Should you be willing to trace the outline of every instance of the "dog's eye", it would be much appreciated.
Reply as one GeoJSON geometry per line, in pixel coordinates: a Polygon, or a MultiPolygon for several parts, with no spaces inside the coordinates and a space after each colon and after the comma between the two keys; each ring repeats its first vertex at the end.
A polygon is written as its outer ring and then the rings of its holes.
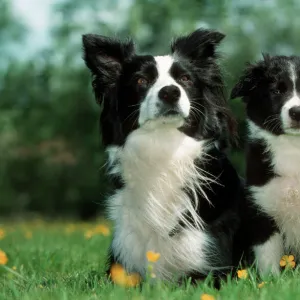
{"type": "Polygon", "coordinates": [[[285,83],[283,82],[279,82],[275,88],[274,88],[272,92],[274,93],[272,94],[279,95],[283,94],[287,91],[287,87],[285,83]]]}
{"type": "Polygon", "coordinates": [[[186,83],[191,81],[191,79],[188,75],[184,75],[182,76],[181,76],[179,80],[182,82],[185,82],[186,83]]]}
{"type": "Polygon", "coordinates": [[[137,84],[141,86],[143,85],[147,85],[148,84],[148,80],[142,77],[140,77],[139,79],[138,77],[137,84]]]}

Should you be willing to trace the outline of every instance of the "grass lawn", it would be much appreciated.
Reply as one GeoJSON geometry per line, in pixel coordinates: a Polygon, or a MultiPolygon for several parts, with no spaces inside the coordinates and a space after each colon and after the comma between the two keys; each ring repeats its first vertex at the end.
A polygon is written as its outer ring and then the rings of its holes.
{"type": "Polygon", "coordinates": [[[249,272],[248,279],[237,279],[223,283],[221,290],[217,291],[210,287],[209,283],[201,283],[196,287],[188,286],[179,288],[158,283],[152,286],[146,283],[142,289],[130,288],[108,284],[102,276],[107,248],[110,241],[110,236],[106,226],[99,227],[100,222],[93,224],[48,223],[37,220],[27,223],[0,224],[0,251],[0,264],[2,255],[2,265],[0,265],[0,300],[16,299],[21,300],[52,300],[117,299],[154,300],[167,299],[202,299],[206,300],[217,299],[268,299],[273,300],[294,299],[300,299],[300,271],[286,270],[279,279],[266,279],[266,284],[259,289],[258,285],[261,281],[257,280],[253,273],[249,272]],[[7,254],[8,261],[4,264],[3,253],[7,254]],[[203,297],[203,294],[209,294],[215,298],[203,297]]]}

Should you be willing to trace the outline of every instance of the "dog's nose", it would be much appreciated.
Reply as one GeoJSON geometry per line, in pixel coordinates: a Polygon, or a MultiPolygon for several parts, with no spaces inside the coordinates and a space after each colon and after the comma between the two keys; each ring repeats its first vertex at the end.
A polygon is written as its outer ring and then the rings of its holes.
{"type": "Polygon", "coordinates": [[[180,90],[177,86],[173,85],[169,85],[164,87],[159,91],[158,96],[160,100],[170,103],[174,103],[178,101],[180,97],[180,90]]]}
{"type": "Polygon", "coordinates": [[[300,106],[293,106],[293,107],[289,109],[289,114],[290,118],[294,121],[300,121],[300,106]]]}

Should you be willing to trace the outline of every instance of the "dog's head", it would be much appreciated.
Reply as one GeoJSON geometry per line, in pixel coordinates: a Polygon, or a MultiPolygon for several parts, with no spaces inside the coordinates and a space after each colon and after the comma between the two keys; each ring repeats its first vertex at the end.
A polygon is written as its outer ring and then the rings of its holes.
{"type": "Polygon", "coordinates": [[[101,116],[102,137],[105,145],[122,145],[130,133],[140,127],[156,128],[166,126],[172,126],[195,138],[208,138],[219,137],[228,132],[228,127],[232,127],[233,121],[228,111],[226,102],[223,93],[223,85],[221,73],[217,64],[216,47],[224,37],[220,32],[207,30],[198,30],[189,35],[178,38],[171,44],[171,54],[164,56],[137,55],[132,40],[122,41],[98,35],[89,34],[83,36],[84,59],[93,76],[93,87],[97,101],[104,104],[101,116]]]}
{"type": "Polygon", "coordinates": [[[253,65],[248,65],[243,75],[233,89],[231,94],[231,98],[242,97],[246,105],[247,114],[248,118],[258,126],[276,135],[285,134],[300,134],[300,58],[296,56],[274,56],[264,55],[264,59],[253,65]]]}

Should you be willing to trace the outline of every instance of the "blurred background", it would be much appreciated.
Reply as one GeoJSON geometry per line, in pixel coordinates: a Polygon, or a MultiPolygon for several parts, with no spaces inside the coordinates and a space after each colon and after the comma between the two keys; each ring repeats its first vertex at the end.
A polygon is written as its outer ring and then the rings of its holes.
{"type": "MultiPolygon", "coordinates": [[[[0,217],[21,216],[36,214],[48,217],[73,217],[87,220],[103,212],[102,202],[109,192],[109,185],[103,171],[104,157],[98,128],[99,108],[94,101],[90,81],[90,75],[81,58],[81,34],[86,33],[95,33],[125,37],[129,35],[135,39],[140,53],[164,54],[168,51],[171,37],[189,32],[199,27],[218,29],[227,35],[221,48],[223,54],[222,65],[225,74],[227,93],[237,79],[246,61],[253,61],[261,58],[261,52],[268,52],[272,54],[295,54],[300,53],[299,35],[300,31],[300,2],[296,0],[230,0],[218,1],[196,0],[37,0],[0,0],[0,217]]],[[[231,158],[241,174],[244,172],[243,147],[245,125],[244,120],[244,107],[239,100],[231,101],[231,106],[238,120],[240,137],[239,144],[232,150],[231,158]]]]}

